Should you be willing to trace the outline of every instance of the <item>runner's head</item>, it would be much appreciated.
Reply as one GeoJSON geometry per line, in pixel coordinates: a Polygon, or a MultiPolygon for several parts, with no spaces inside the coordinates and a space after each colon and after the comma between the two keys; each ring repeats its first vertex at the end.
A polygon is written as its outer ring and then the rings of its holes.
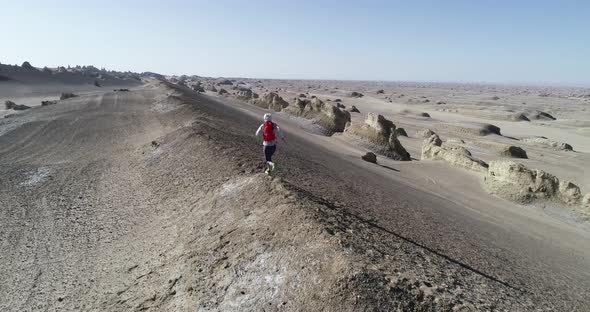
{"type": "Polygon", "coordinates": [[[263,117],[264,121],[272,121],[272,117],[271,113],[265,113],[263,117]]]}

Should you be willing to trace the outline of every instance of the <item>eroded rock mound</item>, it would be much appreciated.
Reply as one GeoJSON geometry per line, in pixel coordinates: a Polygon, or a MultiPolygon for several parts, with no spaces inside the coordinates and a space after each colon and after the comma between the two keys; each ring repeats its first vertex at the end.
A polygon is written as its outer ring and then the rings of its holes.
{"type": "Polygon", "coordinates": [[[349,109],[350,112],[360,113],[360,112],[356,106],[352,105],[349,109]]]}
{"type": "Polygon", "coordinates": [[[405,149],[399,141],[394,133],[396,128],[395,124],[380,114],[373,113],[369,113],[362,125],[350,124],[345,128],[345,133],[352,135],[367,141],[372,149],[379,153],[395,160],[406,161],[411,160],[411,156],[405,149]]]}
{"type": "Polygon", "coordinates": [[[55,100],[44,100],[46,101],[41,101],[41,106],[46,106],[53,105],[57,104],[57,101],[55,100]]]}
{"type": "Polygon", "coordinates": [[[310,119],[315,119],[319,125],[332,132],[343,132],[347,124],[351,119],[350,112],[343,110],[333,104],[324,102],[316,97],[309,99],[304,99],[296,98],[294,105],[290,105],[285,109],[290,113],[310,119]]]}
{"type": "Polygon", "coordinates": [[[379,114],[374,113],[370,113],[366,116],[365,123],[367,125],[380,133],[382,133],[386,139],[390,136],[389,135],[396,127],[394,123],[383,116],[379,114]]]}
{"type": "Polygon", "coordinates": [[[353,91],[349,93],[349,97],[360,98],[364,96],[363,94],[355,91],[353,91]]]}
{"type": "Polygon", "coordinates": [[[500,128],[494,125],[485,123],[467,122],[466,123],[450,124],[440,125],[447,129],[458,133],[471,135],[482,136],[486,136],[492,134],[501,135],[501,131],[500,128]]]}
{"type": "Polygon", "coordinates": [[[7,110],[11,109],[16,110],[23,110],[30,109],[30,107],[26,105],[22,104],[17,104],[12,101],[8,100],[6,101],[5,102],[5,107],[7,110]]]}
{"type": "Polygon", "coordinates": [[[411,156],[403,146],[394,133],[391,133],[388,140],[389,146],[390,149],[387,151],[386,155],[394,160],[407,161],[411,160],[411,156]]]}
{"type": "Polygon", "coordinates": [[[35,68],[27,61],[23,62],[23,63],[21,67],[24,69],[32,70],[36,70],[36,68],[35,68]]]}
{"type": "Polygon", "coordinates": [[[222,88],[220,88],[217,93],[220,95],[224,95],[228,94],[228,91],[222,88]]]}
{"type": "Polygon", "coordinates": [[[555,176],[538,169],[530,169],[523,165],[512,161],[503,160],[501,161],[491,161],[484,185],[487,191],[501,197],[518,202],[525,203],[540,199],[556,201],[567,205],[576,206],[580,206],[582,212],[584,212],[584,202],[579,187],[568,181],[561,181],[555,176]]]}
{"type": "Polygon", "coordinates": [[[440,160],[445,161],[453,165],[477,172],[487,172],[488,165],[484,161],[474,158],[468,150],[462,147],[454,146],[443,146],[442,141],[438,135],[434,134],[424,141],[422,147],[422,153],[421,158],[424,160],[440,160]]]}
{"type": "Polygon", "coordinates": [[[559,150],[573,151],[573,147],[569,144],[552,140],[545,137],[527,137],[529,138],[525,138],[521,139],[521,141],[527,143],[535,145],[544,146],[559,150]]]}
{"type": "Polygon", "coordinates": [[[497,153],[501,156],[515,158],[528,159],[528,155],[524,149],[520,147],[508,144],[501,143],[495,142],[474,142],[473,144],[484,149],[488,149],[497,153]]]}
{"type": "Polygon", "coordinates": [[[65,100],[65,99],[77,97],[79,95],[77,95],[73,93],[65,92],[66,93],[61,93],[60,98],[60,100],[65,100]]]}
{"type": "Polygon", "coordinates": [[[428,118],[432,117],[428,114],[429,113],[423,112],[412,110],[404,109],[406,110],[402,110],[401,113],[404,114],[419,117],[423,117],[428,118]]]}
{"type": "Polygon", "coordinates": [[[13,109],[17,104],[12,101],[8,100],[6,100],[5,103],[5,109],[10,110],[8,109],[13,109]]]}
{"type": "Polygon", "coordinates": [[[530,119],[523,113],[515,113],[517,114],[512,114],[508,116],[508,119],[511,121],[530,121],[530,119]]]}
{"type": "Polygon", "coordinates": [[[528,156],[525,150],[520,147],[510,145],[506,145],[501,148],[500,153],[503,156],[515,158],[528,159],[528,156]]]}
{"type": "Polygon", "coordinates": [[[253,104],[264,108],[271,109],[277,111],[281,111],[290,105],[286,101],[276,93],[272,92],[265,93],[259,98],[251,102],[254,103],[253,104]]]}
{"type": "Polygon", "coordinates": [[[371,152],[367,152],[365,155],[361,156],[361,159],[365,161],[373,163],[377,163],[377,156],[375,154],[371,152]]]}

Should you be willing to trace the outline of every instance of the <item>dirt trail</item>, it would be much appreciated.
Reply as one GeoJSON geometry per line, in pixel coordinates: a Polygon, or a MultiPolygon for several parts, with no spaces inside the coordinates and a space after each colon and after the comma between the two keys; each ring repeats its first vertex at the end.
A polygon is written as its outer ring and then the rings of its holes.
{"type": "MultiPolygon", "coordinates": [[[[277,179],[262,175],[259,143],[252,135],[259,121],[250,115],[259,111],[252,107],[227,105],[162,83],[141,90],[82,97],[56,106],[34,108],[14,120],[1,120],[0,127],[12,127],[0,139],[0,262],[0,311],[55,310],[127,311],[131,310],[268,311],[326,310],[330,311],[401,310],[582,310],[589,303],[588,259],[579,257],[555,243],[492,222],[458,204],[411,187],[327,148],[314,135],[289,135],[289,143],[279,147],[278,162],[284,165],[277,179]]],[[[293,134],[297,126],[284,120],[285,129],[293,134]]]]}

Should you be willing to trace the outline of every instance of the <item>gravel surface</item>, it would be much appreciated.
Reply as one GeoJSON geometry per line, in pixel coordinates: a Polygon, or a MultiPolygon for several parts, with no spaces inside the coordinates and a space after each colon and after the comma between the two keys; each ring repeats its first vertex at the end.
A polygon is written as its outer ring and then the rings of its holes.
{"type": "Polygon", "coordinates": [[[280,143],[277,156],[280,171],[274,178],[262,174],[261,149],[253,134],[259,122],[247,112],[258,114],[258,108],[237,107],[163,83],[155,83],[141,90],[79,97],[66,103],[34,108],[11,121],[0,121],[0,127],[13,127],[0,137],[0,309],[4,311],[63,310],[74,311],[170,311],[181,310],[214,311],[384,311],[393,310],[444,311],[498,310],[503,311],[552,310],[584,310],[588,303],[588,261],[560,253],[559,244],[542,245],[536,237],[507,229],[499,222],[481,219],[465,207],[374,173],[365,162],[340,156],[305,134],[289,136],[299,125],[280,120],[288,135],[288,144],[280,143]]]}

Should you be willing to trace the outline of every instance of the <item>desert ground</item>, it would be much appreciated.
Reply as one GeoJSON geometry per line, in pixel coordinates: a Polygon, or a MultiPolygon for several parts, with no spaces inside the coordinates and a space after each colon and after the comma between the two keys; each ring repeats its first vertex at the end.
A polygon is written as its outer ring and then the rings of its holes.
{"type": "MultiPolygon", "coordinates": [[[[145,76],[140,83],[114,79],[108,88],[62,81],[51,93],[76,92],[78,96],[20,111],[9,110],[0,121],[0,311],[66,310],[71,311],[479,311],[586,311],[590,303],[590,177],[590,89],[462,84],[284,80],[190,77],[169,77],[165,80],[145,76]],[[264,175],[260,139],[253,136],[265,112],[271,112],[287,137],[278,143],[276,175],[264,175]],[[362,160],[367,151],[376,154],[376,161],[362,160]]],[[[22,82],[19,87],[30,86],[30,92],[2,91],[0,98],[21,104],[31,97],[55,79],[46,77],[40,83],[22,82]]],[[[0,81],[0,90],[14,90],[4,81],[0,81]]]]}

